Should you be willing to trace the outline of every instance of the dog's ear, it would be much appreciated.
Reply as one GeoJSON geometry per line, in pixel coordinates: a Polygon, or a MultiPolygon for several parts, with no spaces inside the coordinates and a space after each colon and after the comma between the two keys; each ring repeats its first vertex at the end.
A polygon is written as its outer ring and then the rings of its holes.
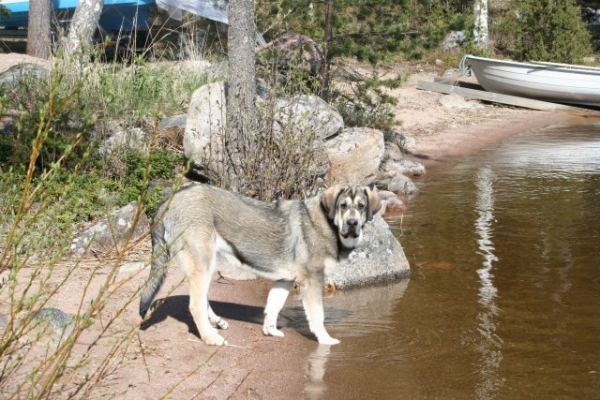
{"type": "Polygon", "coordinates": [[[374,184],[370,184],[369,186],[365,187],[365,192],[368,198],[369,206],[367,210],[367,221],[371,221],[373,217],[381,208],[381,202],[378,194],[374,184]]]}
{"type": "Polygon", "coordinates": [[[334,220],[336,211],[335,206],[339,195],[343,189],[343,185],[334,185],[325,190],[321,195],[321,205],[324,210],[328,216],[328,220],[334,220]]]}

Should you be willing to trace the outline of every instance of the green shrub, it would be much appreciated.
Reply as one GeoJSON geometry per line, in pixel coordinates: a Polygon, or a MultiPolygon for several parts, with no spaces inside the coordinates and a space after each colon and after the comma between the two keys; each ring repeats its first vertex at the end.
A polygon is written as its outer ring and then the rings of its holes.
{"type": "Polygon", "coordinates": [[[335,105],[343,118],[345,124],[349,127],[368,127],[381,130],[385,132],[390,130],[392,126],[396,123],[394,106],[397,105],[398,99],[385,93],[385,88],[392,89],[396,88],[401,85],[403,78],[402,76],[392,79],[382,79],[375,75],[374,76],[352,85],[353,92],[348,94],[335,93],[333,97],[335,105]]]}
{"type": "Polygon", "coordinates": [[[504,21],[502,32],[508,33],[508,41],[515,44],[510,50],[513,58],[520,60],[533,60],[566,63],[578,63],[585,57],[592,54],[591,35],[581,17],[581,7],[573,0],[513,0],[510,4],[509,15],[504,21]]]}

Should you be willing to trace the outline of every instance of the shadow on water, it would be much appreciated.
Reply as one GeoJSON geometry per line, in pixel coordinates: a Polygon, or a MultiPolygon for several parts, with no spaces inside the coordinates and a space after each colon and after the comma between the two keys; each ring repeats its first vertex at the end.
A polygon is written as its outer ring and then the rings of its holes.
{"type": "MultiPolygon", "coordinates": [[[[542,130],[526,132],[496,148],[484,150],[480,154],[449,162],[429,171],[419,196],[408,200],[409,206],[397,233],[411,264],[413,278],[402,286],[353,291],[326,300],[332,335],[342,338],[342,345],[316,349],[307,361],[307,371],[316,372],[305,392],[309,398],[368,398],[493,399],[516,398],[600,398],[600,223],[600,121],[578,126],[556,126],[542,130]]],[[[302,315],[299,310],[288,309],[285,317],[293,327],[302,315]]]]}

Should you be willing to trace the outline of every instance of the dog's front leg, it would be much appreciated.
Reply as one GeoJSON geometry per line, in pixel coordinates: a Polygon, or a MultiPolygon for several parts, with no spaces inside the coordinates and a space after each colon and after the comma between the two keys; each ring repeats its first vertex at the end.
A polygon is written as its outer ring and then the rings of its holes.
{"type": "Polygon", "coordinates": [[[340,343],[338,339],[333,338],[329,335],[324,326],[324,313],[322,292],[323,286],[320,281],[311,280],[306,282],[302,286],[302,301],[307,317],[310,329],[315,335],[320,344],[333,345],[340,343]]]}
{"type": "Polygon", "coordinates": [[[275,282],[269,293],[265,310],[265,317],[263,327],[263,331],[264,335],[271,336],[283,337],[284,333],[277,328],[277,322],[278,316],[286,301],[290,291],[293,287],[294,281],[289,281],[281,280],[275,282]]]}

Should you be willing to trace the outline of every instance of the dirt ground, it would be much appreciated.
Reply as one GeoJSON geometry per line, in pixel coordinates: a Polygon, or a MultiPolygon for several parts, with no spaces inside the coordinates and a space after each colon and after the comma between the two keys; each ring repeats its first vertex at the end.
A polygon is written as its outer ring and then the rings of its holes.
{"type": "MultiPolygon", "coordinates": [[[[112,328],[117,332],[133,331],[129,345],[107,380],[103,382],[96,397],[108,397],[113,394],[119,398],[152,399],[162,397],[182,399],[197,398],[217,399],[232,398],[318,398],[322,388],[323,368],[314,355],[328,350],[317,344],[313,337],[306,333],[306,328],[289,328],[287,321],[282,321],[285,338],[263,337],[262,332],[262,311],[270,284],[263,281],[231,281],[215,279],[211,287],[210,298],[215,311],[230,322],[230,329],[224,332],[231,346],[221,348],[208,347],[200,341],[187,307],[188,303],[187,284],[178,284],[183,278],[177,268],[171,268],[166,284],[157,297],[165,301],[144,329],[139,329],[138,302],[126,303],[147,276],[147,269],[139,271],[139,265],[149,260],[149,248],[146,241],[129,256],[117,279],[122,284],[91,329],[102,329],[102,320],[118,315],[112,328]]],[[[566,114],[533,111],[468,101],[472,106],[455,108],[442,105],[440,101],[443,95],[416,89],[418,80],[434,80],[434,67],[423,66],[413,73],[407,83],[393,92],[400,100],[397,110],[398,130],[416,140],[412,150],[418,160],[426,165],[477,151],[525,130],[543,126],[573,117],[566,114]]],[[[99,290],[111,266],[97,266],[78,269],[48,305],[72,314],[76,313],[80,298],[92,271],[95,276],[85,296],[90,297],[99,290]]],[[[39,61],[23,55],[0,54],[0,72],[19,62],[39,61]]],[[[76,351],[86,351],[94,335],[87,339],[81,337],[76,346],[76,351]]],[[[298,296],[291,296],[286,307],[300,307],[298,296]]],[[[108,351],[112,341],[101,341],[99,346],[108,351]]],[[[102,354],[101,350],[94,362],[100,363],[102,354]]]]}

